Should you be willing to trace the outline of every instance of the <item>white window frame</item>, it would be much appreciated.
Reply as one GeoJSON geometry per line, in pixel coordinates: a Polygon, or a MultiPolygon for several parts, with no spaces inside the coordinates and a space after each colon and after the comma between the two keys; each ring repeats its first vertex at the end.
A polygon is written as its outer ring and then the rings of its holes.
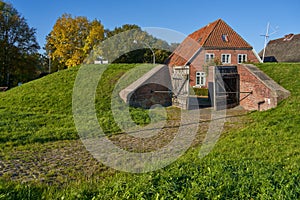
{"type": "Polygon", "coordinates": [[[231,54],[221,54],[221,62],[224,64],[230,64],[231,62],[231,54]]]}
{"type": "Polygon", "coordinates": [[[247,54],[238,54],[237,59],[237,63],[240,64],[246,62],[247,62],[247,54]]]}
{"type": "Polygon", "coordinates": [[[195,86],[205,86],[206,84],[206,74],[205,72],[197,71],[196,74],[195,82],[195,86]]]}
{"type": "Polygon", "coordinates": [[[206,53],[205,56],[205,63],[208,63],[214,60],[215,56],[215,54],[213,53],[206,53]]]}

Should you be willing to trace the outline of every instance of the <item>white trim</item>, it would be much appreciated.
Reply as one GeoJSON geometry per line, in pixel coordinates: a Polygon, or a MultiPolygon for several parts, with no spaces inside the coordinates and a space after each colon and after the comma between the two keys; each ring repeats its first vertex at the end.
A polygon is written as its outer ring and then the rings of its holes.
{"type": "Polygon", "coordinates": [[[259,63],[263,63],[263,61],[262,60],[254,49],[252,49],[252,51],[256,57],[258,59],[259,63]]]}
{"type": "Polygon", "coordinates": [[[206,74],[205,72],[197,71],[196,70],[195,81],[195,86],[197,87],[201,86],[205,86],[206,84],[206,74]],[[199,83],[197,80],[199,77],[199,83]]]}
{"type": "Polygon", "coordinates": [[[205,63],[208,63],[214,60],[215,56],[215,54],[213,53],[205,53],[205,63]],[[206,58],[206,56],[209,56],[209,59],[206,58]],[[212,59],[211,57],[212,55],[212,59]]]}
{"type": "Polygon", "coordinates": [[[184,69],[189,69],[189,66],[174,66],[173,68],[177,70],[184,69]]]}
{"type": "Polygon", "coordinates": [[[246,54],[238,54],[237,57],[237,63],[240,64],[241,64],[248,61],[248,55],[246,54]],[[239,56],[245,56],[245,61],[242,57],[241,61],[243,62],[239,62],[239,56]]]}
{"type": "MultiPolygon", "coordinates": [[[[222,64],[231,64],[231,54],[225,53],[223,54],[221,54],[221,60],[222,64]],[[229,55],[228,60],[228,62],[223,62],[223,55],[226,56],[224,55],[229,55]]],[[[227,58],[226,57],[226,59],[227,59],[227,58]]]]}

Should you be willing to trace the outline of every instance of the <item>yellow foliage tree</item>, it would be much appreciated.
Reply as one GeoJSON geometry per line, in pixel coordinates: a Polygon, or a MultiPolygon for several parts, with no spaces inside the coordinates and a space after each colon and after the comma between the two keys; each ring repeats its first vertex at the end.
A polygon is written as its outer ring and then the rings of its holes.
{"type": "Polygon", "coordinates": [[[96,20],[90,21],[85,17],[77,17],[73,18],[70,14],[63,14],[56,22],[53,29],[47,37],[46,48],[47,53],[50,57],[53,64],[58,64],[57,68],[66,67],[70,67],[75,66],[81,64],[94,47],[102,41],[104,37],[104,28],[100,21],[96,20]]]}

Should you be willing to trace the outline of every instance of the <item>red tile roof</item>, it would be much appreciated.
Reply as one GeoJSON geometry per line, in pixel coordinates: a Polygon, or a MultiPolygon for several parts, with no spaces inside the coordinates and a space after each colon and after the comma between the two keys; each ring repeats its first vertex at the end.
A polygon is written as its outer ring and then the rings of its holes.
{"type": "Polygon", "coordinates": [[[207,49],[247,49],[252,50],[252,46],[250,45],[237,33],[227,24],[221,19],[219,19],[194,32],[187,37],[171,55],[168,62],[169,65],[184,65],[193,55],[200,47],[207,49]]]}
{"type": "MultiPolygon", "coordinates": [[[[203,47],[223,48],[246,49],[252,49],[252,46],[251,46],[238,34],[227,24],[221,19],[218,19],[218,20],[212,23],[211,25],[215,25],[214,26],[208,37],[203,45],[203,47]],[[222,35],[227,35],[228,39],[228,42],[224,41],[223,42],[222,35]]],[[[192,35],[195,33],[191,34],[192,35]]]]}

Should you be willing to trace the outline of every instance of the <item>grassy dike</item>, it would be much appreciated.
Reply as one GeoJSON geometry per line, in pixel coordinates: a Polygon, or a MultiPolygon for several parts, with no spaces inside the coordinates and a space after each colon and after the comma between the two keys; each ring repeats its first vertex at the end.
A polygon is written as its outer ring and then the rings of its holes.
{"type": "MultiPolygon", "coordinates": [[[[299,114],[300,106],[300,64],[275,64],[258,64],[259,69],[264,71],[273,79],[291,92],[291,96],[279,104],[277,108],[262,112],[252,112],[243,117],[243,124],[225,131],[211,153],[202,159],[198,157],[200,146],[191,147],[186,154],[169,166],[154,172],[143,174],[133,174],[104,169],[88,177],[82,174],[76,174],[71,168],[65,176],[74,178],[60,184],[37,181],[22,182],[11,180],[3,174],[0,179],[0,199],[300,199],[300,193],[300,118],[299,114]]],[[[1,161],[14,160],[17,153],[30,154],[39,150],[47,150],[58,147],[62,144],[78,140],[72,117],[72,90],[78,67],[50,75],[38,80],[28,83],[4,93],[0,93],[0,131],[1,161]]],[[[113,122],[110,110],[110,95],[117,80],[127,71],[138,65],[119,64],[110,66],[106,71],[98,86],[96,102],[97,113],[100,124],[109,135],[120,131],[113,122]]],[[[132,114],[138,124],[146,124],[150,121],[145,111],[138,109],[133,109],[132,114]]]]}

